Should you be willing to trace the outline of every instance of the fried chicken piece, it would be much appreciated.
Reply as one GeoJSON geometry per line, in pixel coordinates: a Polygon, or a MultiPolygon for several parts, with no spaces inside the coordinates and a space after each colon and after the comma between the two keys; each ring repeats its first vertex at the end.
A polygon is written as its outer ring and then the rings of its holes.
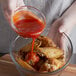
{"type": "Polygon", "coordinates": [[[33,67],[21,59],[22,58],[17,57],[16,60],[22,67],[27,69],[30,70],[36,71],[33,67]]]}
{"type": "Polygon", "coordinates": [[[35,49],[36,47],[40,47],[42,43],[42,41],[38,40],[36,40],[34,44],[35,49]]]}
{"type": "Polygon", "coordinates": [[[41,67],[39,71],[42,72],[51,72],[56,70],[60,68],[64,65],[64,62],[59,61],[61,60],[55,59],[50,59],[46,61],[41,67]]]}
{"type": "Polygon", "coordinates": [[[26,45],[22,48],[20,50],[18,53],[18,54],[21,59],[25,60],[25,57],[28,52],[31,51],[32,45],[30,42],[28,45],[26,45]]]}
{"type": "Polygon", "coordinates": [[[40,36],[36,39],[39,40],[41,43],[40,47],[56,47],[56,46],[53,41],[49,38],[44,36],[40,36]]]}
{"type": "Polygon", "coordinates": [[[51,67],[52,66],[48,63],[48,59],[45,63],[42,63],[44,64],[40,67],[39,72],[49,72],[49,70],[51,67]]]}
{"type": "Polygon", "coordinates": [[[38,52],[43,54],[48,58],[52,58],[50,59],[54,58],[58,58],[64,54],[62,50],[58,48],[52,47],[47,47],[41,48],[42,47],[38,48],[35,48],[41,52],[38,52]]]}
{"type": "Polygon", "coordinates": [[[65,64],[63,60],[63,62],[57,59],[50,59],[49,62],[51,63],[52,69],[51,67],[50,71],[54,71],[60,68],[65,64]]]}

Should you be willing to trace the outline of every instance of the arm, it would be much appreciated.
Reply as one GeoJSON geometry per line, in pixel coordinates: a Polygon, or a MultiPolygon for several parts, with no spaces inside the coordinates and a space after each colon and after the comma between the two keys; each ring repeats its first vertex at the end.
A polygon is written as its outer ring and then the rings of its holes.
{"type": "Polygon", "coordinates": [[[63,14],[61,18],[63,21],[62,27],[61,25],[59,29],[60,32],[64,32],[68,34],[69,34],[72,29],[76,24],[76,0],[69,9],[63,14]]]}
{"type": "Polygon", "coordinates": [[[24,5],[24,4],[23,0],[1,0],[1,4],[3,12],[5,16],[8,20],[9,22],[10,18],[10,17],[12,13],[16,8],[24,5]]]}
{"type": "Polygon", "coordinates": [[[59,19],[57,19],[52,25],[51,29],[49,30],[50,33],[47,34],[52,36],[53,35],[52,33],[56,34],[56,32],[65,32],[66,34],[69,34],[72,29],[76,25],[76,1],[71,6],[59,19]],[[52,34],[52,35],[51,35],[52,34]]]}

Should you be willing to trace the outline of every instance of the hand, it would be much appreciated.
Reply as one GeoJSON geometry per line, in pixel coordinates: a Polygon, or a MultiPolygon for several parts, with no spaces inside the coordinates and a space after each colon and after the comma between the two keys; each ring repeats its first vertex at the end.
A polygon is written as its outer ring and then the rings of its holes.
{"type": "Polygon", "coordinates": [[[62,16],[63,17],[61,17],[55,21],[52,25],[51,29],[49,31],[48,36],[52,38],[55,42],[55,43],[61,47],[62,46],[63,38],[62,32],[63,34],[63,32],[67,34],[68,35],[69,35],[72,29],[76,24],[76,0],[71,6],[62,16]],[[60,42],[60,43],[59,44],[59,42],[60,42]]]}
{"type": "Polygon", "coordinates": [[[10,21],[10,17],[13,12],[16,8],[24,5],[24,4],[23,0],[1,0],[1,5],[4,12],[5,17],[9,20],[7,21],[10,21]]]}
{"type": "Polygon", "coordinates": [[[56,20],[52,25],[50,31],[49,29],[48,37],[52,38],[52,39],[55,43],[57,45],[60,47],[62,47],[61,43],[62,45],[62,34],[63,36],[62,32],[61,34],[59,30],[62,25],[63,27],[63,20],[60,18],[56,20]]]}

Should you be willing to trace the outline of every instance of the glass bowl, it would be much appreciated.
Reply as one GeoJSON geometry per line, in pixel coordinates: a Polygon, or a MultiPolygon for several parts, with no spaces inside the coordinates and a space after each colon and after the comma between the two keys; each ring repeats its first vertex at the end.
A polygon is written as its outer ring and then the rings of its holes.
{"type": "Polygon", "coordinates": [[[37,8],[31,6],[22,6],[15,9],[14,12],[12,13],[12,15],[11,15],[11,26],[15,32],[18,33],[20,36],[22,36],[22,37],[31,37],[33,38],[36,37],[41,34],[41,32],[43,32],[44,29],[46,24],[46,19],[43,13],[39,10],[37,8]],[[41,25],[41,22],[43,25],[42,25],[44,27],[38,26],[41,25]],[[18,23],[19,22],[20,24],[18,24],[17,25],[15,23],[18,23]],[[36,22],[40,22],[40,24],[36,23],[36,22]],[[40,21],[35,21],[35,19],[40,21]],[[23,21],[25,20],[25,25],[23,21]],[[28,23],[29,25],[26,24],[28,23]],[[41,30],[39,30],[41,28],[41,30]],[[33,25],[35,25],[33,26],[33,25]],[[37,25],[38,24],[38,25],[37,25]],[[26,25],[27,25],[27,26],[26,25]],[[33,28],[32,27],[33,27],[33,28]]]}
{"type": "MultiPolygon", "coordinates": [[[[52,72],[42,73],[37,72],[28,70],[28,69],[23,68],[20,64],[18,64],[17,60],[16,62],[17,53],[21,47],[25,46],[26,45],[31,42],[32,39],[30,38],[25,38],[18,36],[17,36],[13,42],[11,44],[9,49],[10,53],[10,55],[17,68],[20,73],[21,76],[60,76],[61,73],[66,67],[69,63],[73,52],[73,48],[72,43],[69,37],[64,33],[62,33],[62,38],[59,40],[62,40],[62,46],[61,48],[58,44],[57,46],[58,46],[62,49],[64,50],[65,57],[65,61],[66,61],[65,65],[59,69],[52,72]]],[[[54,40],[53,39],[53,41],[54,41],[54,40]]],[[[60,43],[60,42],[59,41],[59,43],[60,43]]]]}

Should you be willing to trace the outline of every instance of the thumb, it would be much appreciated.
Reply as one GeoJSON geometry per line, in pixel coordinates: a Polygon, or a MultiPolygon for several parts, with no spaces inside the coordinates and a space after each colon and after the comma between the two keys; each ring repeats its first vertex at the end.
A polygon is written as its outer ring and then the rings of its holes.
{"type": "Polygon", "coordinates": [[[17,8],[21,6],[24,6],[24,1],[22,0],[9,0],[9,8],[12,12],[17,8]]]}

